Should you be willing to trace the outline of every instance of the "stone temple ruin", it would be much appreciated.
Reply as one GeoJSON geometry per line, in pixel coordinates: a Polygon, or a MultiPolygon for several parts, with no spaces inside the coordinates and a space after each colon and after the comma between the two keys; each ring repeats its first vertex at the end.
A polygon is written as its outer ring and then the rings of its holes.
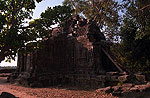
{"type": "Polygon", "coordinates": [[[19,53],[18,56],[18,61],[17,70],[10,76],[8,80],[11,81],[16,81],[21,84],[26,86],[35,87],[52,86],[63,85],[67,85],[85,87],[103,87],[110,84],[114,84],[118,83],[118,75],[114,75],[117,73],[123,73],[123,71],[120,67],[119,64],[110,53],[109,50],[109,42],[107,42],[104,36],[95,22],[91,20],[87,21],[86,19],[81,19],[77,16],[72,18],[70,18],[66,23],[65,21],[65,26],[63,28],[59,27],[54,28],[52,32],[51,37],[47,39],[42,41],[43,48],[31,52],[25,53],[19,53]]]}

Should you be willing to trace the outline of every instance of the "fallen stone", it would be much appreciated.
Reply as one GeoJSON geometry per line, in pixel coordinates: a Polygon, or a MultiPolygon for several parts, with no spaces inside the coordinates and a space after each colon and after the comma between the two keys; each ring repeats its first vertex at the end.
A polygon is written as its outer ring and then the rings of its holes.
{"type": "Polygon", "coordinates": [[[111,81],[118,81],[118,76],[111,76],[111,81]]]}
{"type": "Polygon", "coordinates": [[[150,98],[149,95],[150,97],[150,82],[146,83],[148,84],[136,85],[135,85],[131,83],[125,83],[121,85],[115,86],[109,87],[111,86],[108,87],[99,89],[99,91],[102,91],[106,93],[110,93],[114,96],[116,96],[120,98],[150,98]]]}
{"type": "Polygon", "coordinates": [[[135,86],[131,83],[126,83],[122,84],[122,87],[130,87],[135,86]]]}
{"type": "Polygon", "coordinates": [[[106,75],[113,76],[114,75],[118,75],[120,73],[116,72],[107,72],[106,75]]]}
{"type": "Polygon", "coordinates": [[[12,94],[7,92],[2,92],[0,96],[0,98],[18,98],[20,97],[16,97],[12,94]]]}
{"type": "Polygon", "coordinates": [[[124,92],[129,92],[131,88],[132,87],[123,87],[122,90],[124,92]]]}
{"type": "Polygon", "coordinates": [[[115,90],[111,87],[105,91],[107,93],[111,93],[115,90]]]}
{"type": "Polygon", "coordinates": [[[146,85],[150,86],[150,82],[146,82],[148,83],[146,85]]]}
{"type": "Polygon", "coordinates": [[[120,81],[126,81],[127,80],[127,76],[129,75],[122,75],[124,76],[119,76],[118,79],[120,81]]]}
{"type": "Polygon", "coordinates": [[[143,83],[137,79],[136,76],[137,75],[131,74],[127,76],[126,79],[128,79],[124,82],[128,83],[139,84],[143,83]]]}
{"type": "Polygon", "coordinates": [[[112,89],[113,87],[114,91],[116,91],[122,86],[113,86],[112,89]]]}
{"type": "Polygon", "coordinates": [[[111,94],[114,96],[121,96],[123,94],[120,92],[115,92],[111,94]]]}
{"type": "Polygon", "coordinates": [[[118,74],[121,76],[126,75],[128,74],[125,72],[123,72],[118,74]]]}
{"type": "Polygon", "coordinates": [[[130,92],[140,92],[140,90],[136,87],[132,87],[130,90],[130,92]]]}
{"type": "Polygon", "coordinates": [[[109,86],[110,87],[103,88],[99,88],[101,89],[96,90],[97,92],[101,91],[107,93],[111,93],[115,90],[109,86]]]}
{"type": "Polygon", "coordinates": [[[136,77],[139,81],[144,82],[145,82],[145,75],[140,75],[136,74],[136,77]]]}
{"type": "Polygon", "coordinates": [[[136,85],[134,86],[140,90],[140,92],[149,91],[150,87],[147,85],[136,85]]]}

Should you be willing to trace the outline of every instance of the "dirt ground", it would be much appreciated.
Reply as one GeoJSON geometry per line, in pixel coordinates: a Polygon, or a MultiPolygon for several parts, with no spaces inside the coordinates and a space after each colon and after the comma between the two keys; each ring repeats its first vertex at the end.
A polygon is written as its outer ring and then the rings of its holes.
{"type": "Polygon", "coordinates": [[[20,86],[16,84],[11,84],[6,82],[6,77],[0,77],[0,95],[3,92],[8,92],[16,96],[16,97],[23,98],[116,98],[111,95],[113,94],[104,94],[103,92],[99,92],[96,90],[81,90],[73,89],[73,90],[66,88],[48,87],[50,88],[29,88],[20,86]]]}

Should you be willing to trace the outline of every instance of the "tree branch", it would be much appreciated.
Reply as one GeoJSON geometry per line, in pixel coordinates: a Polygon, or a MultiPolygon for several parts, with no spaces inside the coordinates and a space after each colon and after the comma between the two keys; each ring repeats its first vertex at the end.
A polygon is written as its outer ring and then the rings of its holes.
{"type": "Polygon", "coordinates": [[[150,3],[149,5],[147,5],[141,8],[140,10],[143,10],[147,8],[148,7],[150,7],[150,3]]]}

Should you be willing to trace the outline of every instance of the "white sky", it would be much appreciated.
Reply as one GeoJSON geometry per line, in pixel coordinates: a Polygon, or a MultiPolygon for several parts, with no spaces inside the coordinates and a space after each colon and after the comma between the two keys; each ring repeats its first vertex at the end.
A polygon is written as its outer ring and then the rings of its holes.
{"type": "MultiPolygon", "coordinates": [[[[36,3],[36,7],[33,14],[33,18],[36,19],[40,17],[41,12],[45,11],[47,8],[48,7],[53,7],[57,5],[61,5],[63,1],[64,0],[43,0],[42,2],[38,3],[36,3]]],[[[0,66],[17,66],[17,58],[14,62],[13,59],[11,63],[9,63],[4,61],[0,63],[0,66]]]]}

